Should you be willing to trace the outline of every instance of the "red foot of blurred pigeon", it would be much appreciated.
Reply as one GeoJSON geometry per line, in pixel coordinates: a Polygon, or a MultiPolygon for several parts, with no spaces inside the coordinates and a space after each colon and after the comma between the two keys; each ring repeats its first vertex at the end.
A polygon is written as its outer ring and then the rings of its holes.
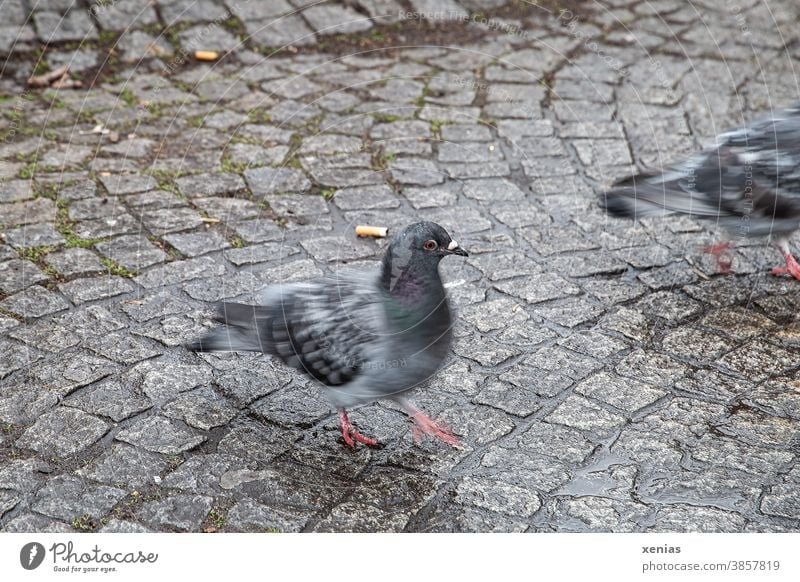
{"type": "Polygon", "coordinates": [[[423,435],[427,435],[432,436],[447,443],[456,448],[461,448],[458,439],[447,424],[441,421],[437,422],[430,418],[423,412],[404,399],[398,399],[405,411],[415,423],[412,427],[412,434],[415,442],[419,443],[423,435]]]}
{"type": "Polygon", "coordinates": [[[346,444],[352,448],[354,448],[354,440],[369,446],[378,446],[378,441],[363,435],[356,430],[350,422],[347,412],[342,408],[339,412],[339,416],[343,438],[346,444]]]}
{"type": "Polygon", "coordinates": [[[344,409],[370,403],[383,397],[399,403],[421,431],[456,446],[458,441],[449,429],[436,424],[405,400],[403,394],[430,379],[448,354],[452,336],[451,312],[438,270],[440,259],[452,255],[468,256],[440,225],[422,222],[407,227],[392,239],[384,256],[380,272],[340,273],[334,278],[325,278],[302,283],[279,284],[268,287],[257,296],[257,305],[221,303],[217,318],[224,324],[187,346],[195,351],[258,351],[278,357],[286,364],[302,371],[324,385],[326,394],[338,410],[344,442],[352,448],[357,441],[373,447],[377,441],[356,432],[344,409]]]}
{"type": "Polygon", "coordinates": [[[730,256],[730,250],[733,245],[730,241],[726,241],[701,247],[702,251],[713,255],[716,260],[718,270],[720,274],[728,275],[732,273],[732,262],[730,256]]]}
{"type": "Polygon", "coordinates": [[[789,274],[800,281],[800,266],[791,253],[786,242],[782,242],[776,246],[782,253],[786,262],[786,267],[774,267],[771,272],[776,275],[789,274]]]}
{"type": "Polygon", "coordinates": [[[603,196],[602,203],[609,214],[636,218],[668,214],[684,214],[715,221],[737,237],[770,237],[785,257],[787,265],[773,270],[775,274],[790,274],[800,280],[800,270],[788,247],[788,239],[800,224],[800,104],[718,137],[716,145],[661,173],[640,174],[618,182],[603,196]]]}

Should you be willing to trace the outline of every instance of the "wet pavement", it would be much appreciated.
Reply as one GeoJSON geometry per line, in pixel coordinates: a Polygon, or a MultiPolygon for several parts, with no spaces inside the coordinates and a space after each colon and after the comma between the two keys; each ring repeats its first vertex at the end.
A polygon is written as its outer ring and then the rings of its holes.
{"type": "Polygon", "coordinates": [[[2,127],[0,159],[0,531],[797,531],[800,526],[800,358],[800,283],[768,274],[780,255],[758,240],[735,250],[732,276],[722,276],[697,246],[715,241],[715,232],[684,217],[632,222],[605,218],[594,201],[599,188],[636,169],[656,168],[711,142],[716,133],[799,98],[794,63],[800,55],[800,7],[794,0],[546,2],[487,0],[357,0],[345,3],[292,1],[47,1],[5,1],[0,29],[2,127]],[[208,327],[211,301],[248,297],[266,283],[309,278],[344,267],[374,265],[386,242],[354,239],[354,224],[381,224],[393,230],[422,218],[439,221],[472,255],[442,264],[458,320],[452,357],[432,384],[415,395],[419,405],[450,423],[463,440],[463,451],[430,440],[414,445],[406,417],[392,404],[373,404],[350,414],[361,431],[384,442],[382,449],[345,448],[335,415],[319,390],[299,375],[253,354],[196,355],[179,345],[208,327]],[[199,63],[194,50],[219,51],[221,59],[199,63]]]}

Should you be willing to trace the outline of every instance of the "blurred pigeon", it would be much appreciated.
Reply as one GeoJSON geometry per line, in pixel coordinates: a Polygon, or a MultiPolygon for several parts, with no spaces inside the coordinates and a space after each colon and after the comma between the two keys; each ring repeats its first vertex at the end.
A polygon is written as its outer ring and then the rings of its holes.
{"type": "MultiPolygon", "coordinates": [[[[800,103],[739,129],[718,136],[716,145],[699,153],[661,173],[641,174],[617,182],[603,197],[602,203],[609,214],[634,218],[679,213],[714,220],[731,234],[739,238],[767,236],[785,258],[786,266],[773,268],[773,274],[789,274],[800,280],[800,267],[789,249],[788,239],[800,225],[800,103]]],[[[726,241],[719,244],[707,246],[703,249],[714,254],[722,271],[730,273],[730,261],[726,254],[733,243],[726,241]]]]}
{"type": "Polygon", "coordinates": [[[380,272],[355,272],[299,283],[271,285],[259,293],[256,305],[220,303],[217,317],[223,324],[186,347],[196,351],[258,351],[276,356],[288,365],[304,372],[325,386],[325,392],[338,410],[344,441],[353,448],[354,440],[374,447],[378,442],[359,433],[350,422],[345,409],[386,398],[396,401],[414,422],[413,432],[416,441],[423,433],[436,437],[453,446],[458,446],[458,441],[447,425],[435,422],[404,397],[406,392],[429,379],[437,370],[448,353],[452,335],[451,312],[438,270],[439,260],[450,255],[468,256],[440,225],[430,222],[420,222],[407,227],[393,237],[383,258],[380,272]]]}

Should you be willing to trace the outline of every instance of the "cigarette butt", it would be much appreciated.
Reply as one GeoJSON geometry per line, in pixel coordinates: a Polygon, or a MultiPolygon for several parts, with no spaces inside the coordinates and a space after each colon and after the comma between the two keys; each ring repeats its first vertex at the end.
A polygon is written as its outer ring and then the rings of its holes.
{"type": "Polygon", "coordinates": [[[220,219],[217,218],[201,217],[201,221],[205,223],[212,224],[216,224],[220,222],[220,219]]]}
{"type": "Polygon", "coordinates": [[[195,60],[204,61],[216,61],[219,57],[219,53],[215,51],[204,51],[199,50],[195,51],[195,60]]]}
{"type": "Polygon", "coordinates": [[[368,237],[383,238],[387,237],[388,233],[388,227],[383,227],[363,225],[358,225],[355,230],[357,237],[368,237]]]}

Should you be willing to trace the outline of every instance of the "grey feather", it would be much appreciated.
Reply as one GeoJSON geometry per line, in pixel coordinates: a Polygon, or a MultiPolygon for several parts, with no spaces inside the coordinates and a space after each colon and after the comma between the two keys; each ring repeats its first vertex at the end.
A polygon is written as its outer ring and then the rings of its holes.
{"type": "Polygon", "coordinates": [[[679,213],[716,221],[734,234],[743,237],[772,235],[785,236],[800,227],[800,104],[739,129],[722,134],[717,139],[717,145],[701,152],[661,173],[637,175],[619,182],[603,195],[602,204],[609,214],[638,218],[648,216],[679,213]]]}
{"type": "Polygon", "coordinates": [[[448,353],[452,334],[450,309],[438,271],[439,260],[450,254],[465,254],[439,225],[425,222],[409,226],[392,239],[379,271],[350,272],[302,283],[279,284],[268,287],[258,294],[254,306],[223,302],[218,309],[218,319],[225,324],[186,346],[196,351],[245,350],[264,352],[305,373],[324,386],[331,401],[339,408],[365,404],[380,398],[396,397],[430,378],[439,367],[448,353]],[[423,244],[431,239],[438,242],[436,251],[424,250],[423,244]]]}

